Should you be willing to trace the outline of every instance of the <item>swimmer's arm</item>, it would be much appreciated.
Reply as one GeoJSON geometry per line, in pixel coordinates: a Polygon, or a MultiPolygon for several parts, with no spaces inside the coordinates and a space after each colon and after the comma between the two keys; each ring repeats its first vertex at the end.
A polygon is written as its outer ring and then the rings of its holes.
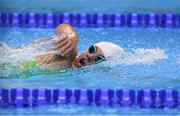
{"type": "Polygon", "coordinates": [[[43,54],[45,55],[40,55],[36,57],[36,61],[38,62],[38,66],[39,65],[46,63],[47,63],[47,64],[55,61],[59,59],[59,57],[57,55],[53,54],[43,54]]]}
{"type": "MultiPolygon", "coordinates": [[[[70,25],[66,24],[61,24],[56,28],[56,32],[55,32],[58,36],[58,33],[62,33],[63,32],[63,35],[64,37],[60,39],[60,40],[56,45],[56,47],[65,58],[71,62],[73,62],[77,55],[77,50],[78,38],[76,33],[72,27],[70,25]]],[[[61,37],[62,35],[62,34],[60,35],[61,37]]]]}
{"type": "MultiPolygon", "coordinates": [[[[60,60],[65,59],[61,56],[59,56],[55,54],[43,54],[45,55],[40,55],[36,57],[36,61],[37,61],[39,65],[46,63],[46,64],[60,60]]],[[[77,55],[77,49],[75,49],[72,54],[70,58],[70,59],[71,65],[72,63],[76,57],[77,55]]]]}
{"type": "MultiPolygon", "coordinates": [[[[75,31],[74,31],[70,25],[66,24],[60,24],[56,29],[55,35],[56,34],[60,33],[65,30],[65,35],[63,35],[63,38],[61,34],[61,38],[62,37],[59,42],[56,45],[56,47],[64,57],[72,63],[76,57],[78,53],[77,50],[78,38],[75,31]],[[70,36],[67,34],[72,33],[75,35],[70,35],[70,36]]],[[[46,54],[44,55],[40,55],[36,57],[36,59],[38,63],[38,64],[49,63],[59,60],[65,59],[63,57],[59,55],[59,56],[55,54],[46,54]]]]}

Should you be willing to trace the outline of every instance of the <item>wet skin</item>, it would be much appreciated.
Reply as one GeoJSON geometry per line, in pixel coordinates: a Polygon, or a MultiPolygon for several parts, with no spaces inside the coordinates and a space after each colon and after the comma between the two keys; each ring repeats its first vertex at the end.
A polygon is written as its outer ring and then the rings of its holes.
{"type": "Polygon", "coordinates": [[[77,34],[72,27],[68,24],[61,24],[59,25],[58,25],[55,31],[55,33],[58,37],[60,39],[59,42],[58,41],[55,45],[55,47],[62,53],[60,54],[64,56],[59,56],[55,54],[48,54],[37,56],[36,60],[37,60],[39,65],[46,63],[46,64],[58,61],[65,59],[71,63],[71,66],[76,67],[83,67],[92,64],[96,63],[97,59],[97,56],[103,56],[104,58],[104,54],[101,49],[96,46],[96,50],[95,53],[91,53],[87,50],[82,53],[78,58],[77,56],[77,52],[78,38],[77,34]]]}
{"type": "Polygon", "coordinates": [[[58,61],[64,60],[64,59],[71,63],[73,62],[77,55],[77,50],[78,38],[76,33],[72,27],[68,24],[62,24],[58,25],[55,31],[55,33],[59,39],[59,41],[55,44],[55,48],[60,51],[61,55],[51,54],[46,54],[40,55],[36,57],[36,61],[37,61],[39,65],[44,64],[52,63],[58,61]]]}
{"type": "Polygon", "coordinates": [[[91,53],[87,50],[85,51],[78,57],[74,60],[74,66],[78,67],[82,67],[93,64],[97,62],[97,56],[103,56],[104,58],[104,53],[102,51],[99,47],[95,46],[96,47],[96,51],[95,52],[97,53],[91,53]]]}

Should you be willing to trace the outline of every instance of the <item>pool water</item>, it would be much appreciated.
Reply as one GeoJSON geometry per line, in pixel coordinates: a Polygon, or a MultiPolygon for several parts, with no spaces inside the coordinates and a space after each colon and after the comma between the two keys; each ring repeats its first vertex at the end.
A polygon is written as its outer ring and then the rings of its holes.
{"type": "MultiPolygon", "coordinates": [[[[124,27],[122,28],[76,28],[79,38],[78,50],[79,54],[93,44],[100,41],[108,41],[113,42],[121,46],[124,50],[124,54],[113,56],[111,60],[79,69],[75,68],[72,68],[60,71],[44,71],[38,69],[32,70],[8,70],[0,67],[0,88],[27,88],[31,89],[36,88],[47,88],[51,89],[58,88],[69,88],[73,89],[82,88],[92,89],[103,88],[119,89],[119,88],[142,89],[153,89],[157,90],[164,89],[173,89],[180,90],[180,29],[150,28],[128,28],[124,27]]],[[[131,12],[144,13],[173,13],[178,14],[180,9],[180,4],[179,0],[152,0],[147,2],[147,0],[140,0],[136,1],[132,0],[113,0],[110,4],[108,0],[90,0],[92,1],[78,0],[74,1],[70,0],[26,0],[17,0],[12,4],[12,0],[1,0],[0,8],[0,12],[14,12],[23,13],[28,12],[45,13],[49,12],[58,13],[70,12],[73,13],[120,13],[126,14],[131,12]]],[[[116,107],[101,107],[77,105],[69,104],[71,105],[50,105],[32,108],[0,108],[0,115],[31,114],[51,115],[56,114],[68,115],[73,114],[79,115],[80,114],[92,115],[119,114],[137,114],[176,115],[180,114],[179,109],[141,109],[137,107],[128,108],[116,107]]],[[[13,48],[21,47],[38,39],[47,38],[52,35],[53,35],[54,29],[30,28],[0,28],[0,43],[5,43],[13,48]]],[[[3,61],[2,57],[0,57],[0,63],[3,61]]]]}
{"type": "MultiPolygon", "coordinates": [[[[27,76],[24,76],[26,72],[20,71],[0,70],[0,88],[51,88],[49,89],[58,88],[69,88],[73,89],[82,88],[94,89],[99,88],[109,88],[116,89],[120,88],[147,89],[145,88],[158,90],[161,89],[180,89],[180,41],[180,29],[147,28],[80,28],[76,28],[79,38],[78,50],[80,55],[80,53],[94,43],[101,41],[110,41],[119,45],[123,48],[125,52],[123,56],[118,55],[108,61],[78,69],[74,68],[67,69],[60,72],[52,72],[48,75],[44,71],[40,74],[29,71],[27,76]]],[[[132,114],[180,114],[178,109],[156,110],[133,108],[115,108],[88,106],[83,106],[73,105],[63,106],[49,105],[51,106],[46,106],[34,108],[20,109],[10,108],[4,109],[0,109],[1,114],[92,114],[132,114]]],[[[14,48],[20,47],[30,43],[38,39],[46,38],[53,35],[54,29],[12,28],[0,28],[0,42],[5,43],[14,48]]]]}
{"type": "Polygon", "coordinates": [[[52,0],[25,0],[27,1],[21,0],[17,0],[12,4],[12,0],[1,0],[0,9],[1,12],[19,12],[23,13],[28,12],[45,12],[43,13],[52,12],[66,12],[77,13],[81,12],[85,13],[99,13],[97,12],[106,13],[127,13],[131,12],[144,13],[149,13],[153,12],[158,13],[173,13],[178,14],[180,9],[180,4],[179,0],[149,0],[147,5],[147,0],[140,0],[136,1],[132,0],[114,0],[110,3],[109,4],[109,0],[82,0],[75,0],[77,1],[69,0],[52,0]]]}

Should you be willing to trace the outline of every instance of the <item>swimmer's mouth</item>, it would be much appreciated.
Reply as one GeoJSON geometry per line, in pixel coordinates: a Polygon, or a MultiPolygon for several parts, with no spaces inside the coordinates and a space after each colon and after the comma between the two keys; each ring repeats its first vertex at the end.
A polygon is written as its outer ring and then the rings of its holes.
{"type": "Polygon", "coordinates": [[[82,65],[83,65],[87,64],[85,63],[85,59],[82,59],[78,62],[82,65]]]}

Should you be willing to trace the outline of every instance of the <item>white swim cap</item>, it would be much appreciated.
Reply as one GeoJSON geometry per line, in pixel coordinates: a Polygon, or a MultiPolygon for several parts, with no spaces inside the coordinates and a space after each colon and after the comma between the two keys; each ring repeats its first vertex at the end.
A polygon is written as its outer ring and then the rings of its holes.
{"type": "Polygon", "coordinates": [[[95,44],[96,46],[100,48],[103,52],[106,58],[115,54],[118,53],[118,54],[123,52],[123,49],[119,46],[111,42],[99,42],[95,44]]]}

